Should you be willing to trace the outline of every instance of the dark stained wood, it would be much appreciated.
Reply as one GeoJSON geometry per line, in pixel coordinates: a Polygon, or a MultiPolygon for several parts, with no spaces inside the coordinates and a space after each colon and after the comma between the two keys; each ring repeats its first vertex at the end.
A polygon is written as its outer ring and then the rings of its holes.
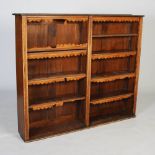
{"type": "Polygon", "coordinates": [[[63,103],[68,102],[72,102],[82,100],[86,99],[84,98],[86,97],[78,96],[72,96],[68,97],[60,98],[56,100],[46,100],[40,103],[32,103],[32,105],[28,108],[35,110],[40,110],[45,109],[52,108],[56,106],[56,107],[59,106],[63,106],[63,103]]]}
{"type": "Polygon", "coordinates": [[[92,60],[101,59],[105,59],[116,58],[120,58],[132,56],[136,55],[136,51],[131,51],[121,52],[123,51],[119,52],[120,51],[114,52],[108,52],[101,51],[97,52],[93,52],[92,59],[92,60]]]}
{"type": "Polygon", "coordinates": [[[16,57],[17,79],[17,94],[18,116],[18,126],[19,132],[24,141],[29,141],[67,132],[85,128],[100,124],[133,117],[135,117],[140,59],[142,27],[142,15],[128,15],[81,14],[14,14],[16,17],[16,57]]]}
{"type": "Polygon", "coordinates": [[[17,103],[18,109],[17,107],[18,113],[18,129],[20,134],[23,139],[25,139],[25,126],[24,109],[24,85],[23,87],[24,80],[22,80],[23,78],[23,52],[21,52],[22,50],[22,21],[21,23],[22,17],[17,16],[16,19],[16,23],[15,21],[16,25],[16,71],[17,87],[17,103]],[[18,29],[17,27],[18,24],[18,29]]]}
{"type": "Polygon", "coordinates": [[[93,83],[108,82],[112,81],[125,79],[128,78],[134,78],[135,76],[135,74],[133,73],[116,73],[112,74],[101,74],[94,76],[92,76],[91,81],[93,83]]]}
{"type": "Polygon", "coordinates": [[[114,16],[123,17],[121,16],[130,17],[135,16],[136,17],[140,17],[138,16],[142,17],[145,15],[140,15],[126,14],[57,14],[51,13],[53,14],[49,13],[13,13],[13,15],[29,16],[73,16],[71,15],[76,16],[111,16],[109,17],[113,16],[116,17],[114,16]]]}
{"type": "Polygon", "coordinates": [[[18,115],[18,129],[21,136],[24,140],[28,140],[29,138],[29,128],[28,115],[29,117],[28,111],[28,107],[27,109],[28,104],[27,87],[27,76],[28,78],[27,71],[27,63],[26,58],[27,60],[26,53],[26,19],[25,17],[17,16],[16,17],[16,67],[17,85],[17,97],[18,115]]]}
{"type": "Polygon", "coordinates": [[[45,78],[46,77],[42,78],[35,78],[28,81],[28,85],[40,85],[53,83],[57,82],[61,82],[79,80],[84,78],[87,76],[84,74],[68,74],[70,75],[60,74],[62,75],[51,76],[47,75],[49,76],[45,78]]]}
{"type": "Polygon", "coordinates": [[[139,70],[140,66],[140,62],[141,48],[142,33],[142,30],[143,18],[139,18],[138,35],[139,34],[137,47],[137,51],[136,64],[135,68],[137,69],[135,70],[136,74],[135,84],[134,91],[134,103],[133,112],[135,115],[136,111],[136,103],[137,99],[138,87],[138,83],[140,68],[139,70]]]}

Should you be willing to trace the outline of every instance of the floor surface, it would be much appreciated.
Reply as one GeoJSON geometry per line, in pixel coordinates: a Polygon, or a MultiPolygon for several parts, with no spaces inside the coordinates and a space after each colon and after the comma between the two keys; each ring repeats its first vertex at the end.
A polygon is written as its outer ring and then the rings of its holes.
{"type": "Polygon", "coordinates": [[[51,155],[49,154],[58,155],[94,155],[102,154],[107,155],[155,155],[155,95],[148,93],[139,93],[138,100],[137,117],[131,119],[109,124],[100,126],[86,130],[79,131],[55,137],[33,142],[29,143],[24,143],[19,136],[17,129],[16,103],[16,95],[15,91],[1,91],[0,94],[0,155],[51,155]]]}

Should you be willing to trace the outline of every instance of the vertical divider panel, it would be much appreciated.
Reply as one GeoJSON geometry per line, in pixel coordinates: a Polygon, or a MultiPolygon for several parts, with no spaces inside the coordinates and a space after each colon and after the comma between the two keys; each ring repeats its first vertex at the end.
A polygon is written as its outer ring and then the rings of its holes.
{"type": "Polygon", "coordinates": [[[92,24],[93,26],[92,16],[89,16],[88,19],[88,41],[87,56],[87,71],[86,75],[87,73],[86,80],[86,109],[85,120],[86,126],[89,126],[90,120],[89,122],[90,116],[89,117],[90,113],[90,97],[91,81],[91,65],[92,49],[92,24]]]}
{"type": "Polygon", "coordinates": [[[143,18],[141,17],[139,17],[138,33],[138,41],[137,48],[136,63],[136,67],[135,72],[136,76],[135,80],[134,93],[134,101],[133,112],[135,115],[136,111],[136,106],[137,98],[138,86],[139,74],[140,62],[141,48],[142,33],[142,28],[143,18]]]}

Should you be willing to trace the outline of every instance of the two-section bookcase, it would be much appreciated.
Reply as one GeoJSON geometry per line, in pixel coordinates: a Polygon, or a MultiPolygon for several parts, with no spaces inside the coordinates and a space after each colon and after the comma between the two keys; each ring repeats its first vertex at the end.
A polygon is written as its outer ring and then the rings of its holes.
{"type": "Polygon", "coordinates": [[[135,116],[140,57],[142,28],[142,15],[76,15],[64,14],[66,15],[56,14],[15,14],[16,20],[16,57],[17,79],[18,125],[20,136],[26,141],[42,138],[53,135],[93,126],[99,124],[131,117],[135,116]]]}

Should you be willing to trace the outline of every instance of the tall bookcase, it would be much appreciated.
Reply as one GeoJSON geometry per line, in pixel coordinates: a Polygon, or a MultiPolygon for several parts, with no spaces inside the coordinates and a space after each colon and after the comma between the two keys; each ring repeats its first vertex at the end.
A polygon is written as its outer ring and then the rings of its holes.
{"type": "Polygon", "coordinates": [[[79,15],[72,14],[14,14],[16,23],[16,57],[17,79],[18,125],[19,132],[24,141],[28,141],[53,135],[85,128],[91,127],[95,125],[117,120],[133,117],[135,116],[139,70],[141,45],[142,25],[143,16],[139,15],[88,15],[84,14],[79,15]]]}

